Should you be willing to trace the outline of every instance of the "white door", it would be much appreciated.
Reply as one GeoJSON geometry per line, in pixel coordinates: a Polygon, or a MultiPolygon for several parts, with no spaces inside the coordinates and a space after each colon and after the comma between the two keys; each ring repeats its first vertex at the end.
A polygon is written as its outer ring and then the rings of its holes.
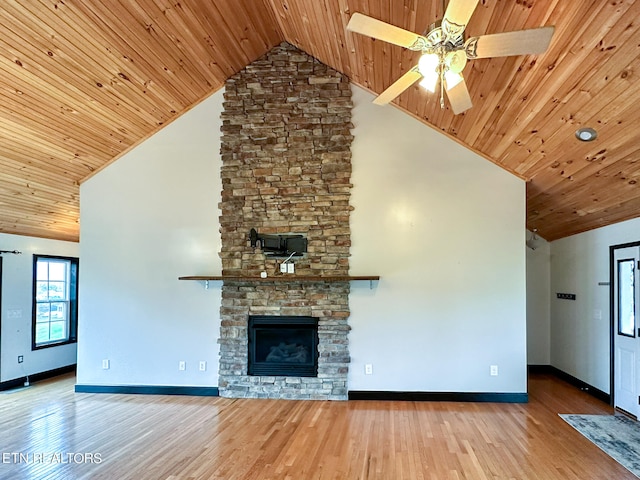
{"type": "Polygon", "coordinates": [[[614,297],[613,301],[614,325],[614,406],[640,418],[639,396],[640,392],[640,319],[638,314],[640,301],[640,284],[638,272],[640,268],[640,246],[614,249],[613,284],[614,297]]]}

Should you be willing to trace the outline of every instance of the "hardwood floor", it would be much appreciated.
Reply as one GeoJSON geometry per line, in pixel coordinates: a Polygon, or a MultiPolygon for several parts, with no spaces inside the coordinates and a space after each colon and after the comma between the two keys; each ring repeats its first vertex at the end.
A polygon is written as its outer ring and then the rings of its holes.
{"type": "Polygon", "coordinates": [[[268,400],[238,400],[208,397],[122,395],[73,393],[75,377],[68,376],[40,383],[19,391],[0,393],[0,479],[354,479],[608,479],[633,479],[637,478],[565,423],[557,413],[613,414],[611,407],[549,375],[532,375],[529,382],[530,403],[518,404],[365,401],[331,402],[268,400]]]}

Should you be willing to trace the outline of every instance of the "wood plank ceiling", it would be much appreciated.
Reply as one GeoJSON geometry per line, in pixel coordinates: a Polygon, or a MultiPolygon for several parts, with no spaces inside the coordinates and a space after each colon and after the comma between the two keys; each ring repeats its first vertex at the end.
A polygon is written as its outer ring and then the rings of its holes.
{"type": "MultiPolygon", "coordinates": [[[[417,53],[344,31],[351,14],[357,11],[421,34],[444,14],[441,0],[48,0],[4,0],[0,5],[0,232],[78,241],[79,184],[225,84],[225,79],[284,40],[349,76],[358,85],[378,94],[417,62],[417,53]]],[[[638,85],[640,42],[640,3],[630,0],[481,0],[466,30],[468,36],[553,25],[557,28],[549,50],[543,55],[473,60],[464,72],[475,107],[455,117],[448,107],[442,110],[436,97],[415,85],[395,100],[396,106],[527,181],[527,226],[550,240],[640,216],[640,143],[633,129],[640,116],[640,89],[638,85]],[[594,127],[599,135],[596,141],[582,144],[573,136],[577,127],[594,127]]]]}

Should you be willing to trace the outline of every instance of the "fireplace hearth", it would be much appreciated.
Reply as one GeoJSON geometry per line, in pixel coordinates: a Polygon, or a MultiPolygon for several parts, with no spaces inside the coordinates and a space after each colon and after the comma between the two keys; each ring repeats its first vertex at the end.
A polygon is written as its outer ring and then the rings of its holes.
{"type": "MultiPolygon", "coordinates": [[[[347,400],[347,379],[350,360],[349,351],[348,298],[350,283],[346,281],[297,282],[292,278],[286,283],[259,279],[225,280],[223,284],[221,313],[225,314],[221,321],[219,384],[220,396],[230,398],[271,398],[305,400],[347,400]],[[258,316],[271,320],[295,316],[298,324],[300,317],[306,317],[317,323],[317,346],[309,349],[313,353],[317,352],[317,374],[313,376],[263,374],[249,373],[250,354],[249,341],[250,332],[249,319],[258,316]]],[[[262,353],[264,361],[273,346],[303,343],[294,336],[278,340],[267,348],[267,354],[262,353]]],[[[288,324],[281,327],[285,330],[293,325],[288,324]]],[[[273,363],[294,363],[281,361],[273,363]]],[[[292,330],[300,330],[299,325],[292,330]]],[[[255,366],[252,360],[252,371],[255,366]]]]}
{"type": "Polygon", "coordinates": [[[318,341],[318,322],[316,318],[305,316],[260,316],[249,316],[248,327],[248,375],[312,377],[317,377],[318,341]]]}

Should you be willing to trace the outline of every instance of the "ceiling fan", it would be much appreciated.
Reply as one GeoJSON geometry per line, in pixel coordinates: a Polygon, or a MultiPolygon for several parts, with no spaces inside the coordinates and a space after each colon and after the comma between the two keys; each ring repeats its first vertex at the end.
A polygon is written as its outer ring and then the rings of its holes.
{"type": "Polygon", "coordinates": [[[441,25],[434,28],[425,36],[414,33],[359,13],[353,13],[346,30],[364,35],[413,50],[422,52],[419,62],[378,96],[373,103],[380,105],[387,104],[419,80],[422,86],[433,93],[440,84],[440,104],[443,109],[445,91],[455,115],[472,107],[471,98],[462,74],[468,59],[508,56],[542,53],[547,49],[554,31],[553,26],[471,37],[464,41],[464,30],[479,1],[480,0],[451,0],[446,9],[441,25]]]}

